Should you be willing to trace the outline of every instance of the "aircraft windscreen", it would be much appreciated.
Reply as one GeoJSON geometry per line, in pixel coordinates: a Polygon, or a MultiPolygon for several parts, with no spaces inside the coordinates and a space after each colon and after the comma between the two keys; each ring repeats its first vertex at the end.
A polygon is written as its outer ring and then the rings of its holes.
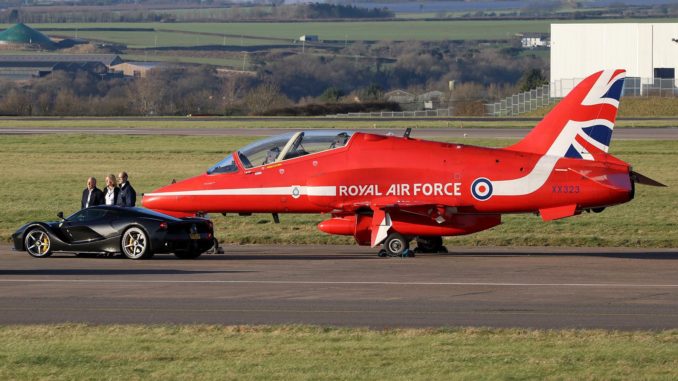
{"type": "Polygon", "coordinates": [[[226,158],[216,164],[207,170],[207,174],[222,173],[228,173],[237,172],[238,168],[234,160],[233,154],[229,154],[226,158]]]}
{"type": "Polygon", "coordinates": [[[239,150],[239,157],[245,168],[250,168],[254,166],[259,166],[275,162],[279,154],[284,148],[291,138],[299,133],[291,132],[271,137],[257,141],[246,146],[239,150]]]}

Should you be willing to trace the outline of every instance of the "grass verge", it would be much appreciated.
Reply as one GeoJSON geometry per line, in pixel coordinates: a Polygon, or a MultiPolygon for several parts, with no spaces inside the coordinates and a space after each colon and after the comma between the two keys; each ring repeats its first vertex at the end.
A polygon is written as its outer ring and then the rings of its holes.
{"type": "Polygon", "coordinates": [[[0,327],[0,378],[9,380],[70,379],[180,380],[185,379],[219,380],[444,380],[511,379],[675,379],[678,375],[678,331],[648,332],[625,332],[590,330],[545,331],[516,329],[403,329],[379,331],[362,329],[326,328],[307,326],[146,326],[30,325],[0,327]]]}
{"type": "MultiPolygon", "coordinates": [[[[619,106],[618,117],[623,118],[649,118],[678,117],[678,97],[632,97],[628,96],[621,99],[619,106]]],[[[555,104],[538,109],[532,112],[520,115],[526,117],[542,117],[552,110],[555,104]]],[[[640,125],[642,125],[642,121],[634,121],[640,125]]]]}
{"type": "MultiPolygon", "coordinates": [[[[48,135],[0,136],[0,160],[3,164],[3,175],[6,180],[0,188],[0,204],[3,208],[0,223],[0,238],[6,241],[20,225],[33,220],[55,220],[56,212],[72,213],[78,209],[82,190],[88,176],[96,176],[102,184],[105,175],[125,170],[130,174],[130,180],[140,195],[170,183],[173,178],[182,179],[199,174],[234,150],[256,139],[251,137],[142,136],[115,136],[67,134],[63,135],[48,135]]],[[[627,204],[611,208],[600,214],[586,214],[563,220],[544,223],[534,215],[506,215],[501,226],[477,234],[446,239],[449,246],[507,245],[512,246],[597,246],[678,247],[678,209],[672,207],[678,197],[678,172],[674,170],[678,149],[678,141],[617,141],[612,143],[611,153],[633,164],[637,171],[667,184],[669,188],[638,187],[635,200],[627,204]]],[[[336,244],[352,244],[352,238],[327,235],[317,230],[316,224],[330,216],[314,215],[281,215],[282,224],[273,224],[270,214],[247,217],[213,215],[217,237],[225,243],[336,244]]],[[[464,139],[463,143],[493,146],[506,146],[512,141],[464,139]]]]}

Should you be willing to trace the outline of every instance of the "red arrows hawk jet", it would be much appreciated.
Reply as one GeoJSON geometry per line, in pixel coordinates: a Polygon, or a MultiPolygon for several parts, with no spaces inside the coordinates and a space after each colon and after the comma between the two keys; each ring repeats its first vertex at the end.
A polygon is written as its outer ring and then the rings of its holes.
{"type": "Polygon", "coordinates": [[[166,186],[144,195],[143,206],[172,215],[215,213],[272,213],[277,223],[279,213],[329,213],[332,217],[317,226],[325,233],[353,236],[358,244],[375,246],[384,243],[380,255],[408,255],[410,241],[416,239],[419,252],[445,252],[441,237],[469,234],[498,226],[504,213],[537,213],[546,221],[573,216],[585,210],[600,212],[606,207],[627,202],[634,197],[634,184],[663,185],[632,171],[629,164],[607,153],[611,138],[625,76],[624,70],[606,70],[594,74],[584,80],[566,97],[519,143],[502,149],[411,139],[408,132],[402,137],[345,131],[309,131],[286,134],[255,142],[230,155],[201,175],[166,186]]]}

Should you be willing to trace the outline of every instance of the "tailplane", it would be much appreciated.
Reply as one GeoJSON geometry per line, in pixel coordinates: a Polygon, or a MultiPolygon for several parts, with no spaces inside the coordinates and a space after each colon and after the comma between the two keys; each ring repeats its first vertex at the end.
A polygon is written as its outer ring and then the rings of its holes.
{"type": "Polygon", "coordinates": [[[587,160],[599,160],[605,157],[609,147],[611,139],[625,77],[625,70],[603,70],[588,77],[581,82],[546,115],[542,121],[537,124],[523,140],[508,148],[513,150],[560,157],[577,158],[587,160]]]}

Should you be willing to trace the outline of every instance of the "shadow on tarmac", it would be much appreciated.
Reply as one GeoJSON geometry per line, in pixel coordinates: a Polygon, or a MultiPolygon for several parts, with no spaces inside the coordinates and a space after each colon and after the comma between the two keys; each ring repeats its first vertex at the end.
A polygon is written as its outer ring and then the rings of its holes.
{"type": "Polygon", "coordinates": [[[29,270],[24,269],[20,270],[0,270],[0,276],[5,275],[55,275],[78,276],[88,275],[97,276],[120,275],[180,275],[203,274],[243,273],[251,273],[257,271],[238,270],[216,271],[185,270],[165,269],[33,269],[29,270]]]}
{"type": "Polygon", "coordinates": [[[591,252],[573,253],[551,252],[542,251],[540,252],[508,252],[504,253],[490,252],[456,253],[452,252],[444,254],[417,254],[420,256],[433,256],[456,257],[489,257],[493,258],[504,257],[555,257],[581,257],[604,258],[627,259],[674,260],[678,260],[678,252],[669,251],[665,252],[648,252],[644,251],[624,252],[591,252]]]}

